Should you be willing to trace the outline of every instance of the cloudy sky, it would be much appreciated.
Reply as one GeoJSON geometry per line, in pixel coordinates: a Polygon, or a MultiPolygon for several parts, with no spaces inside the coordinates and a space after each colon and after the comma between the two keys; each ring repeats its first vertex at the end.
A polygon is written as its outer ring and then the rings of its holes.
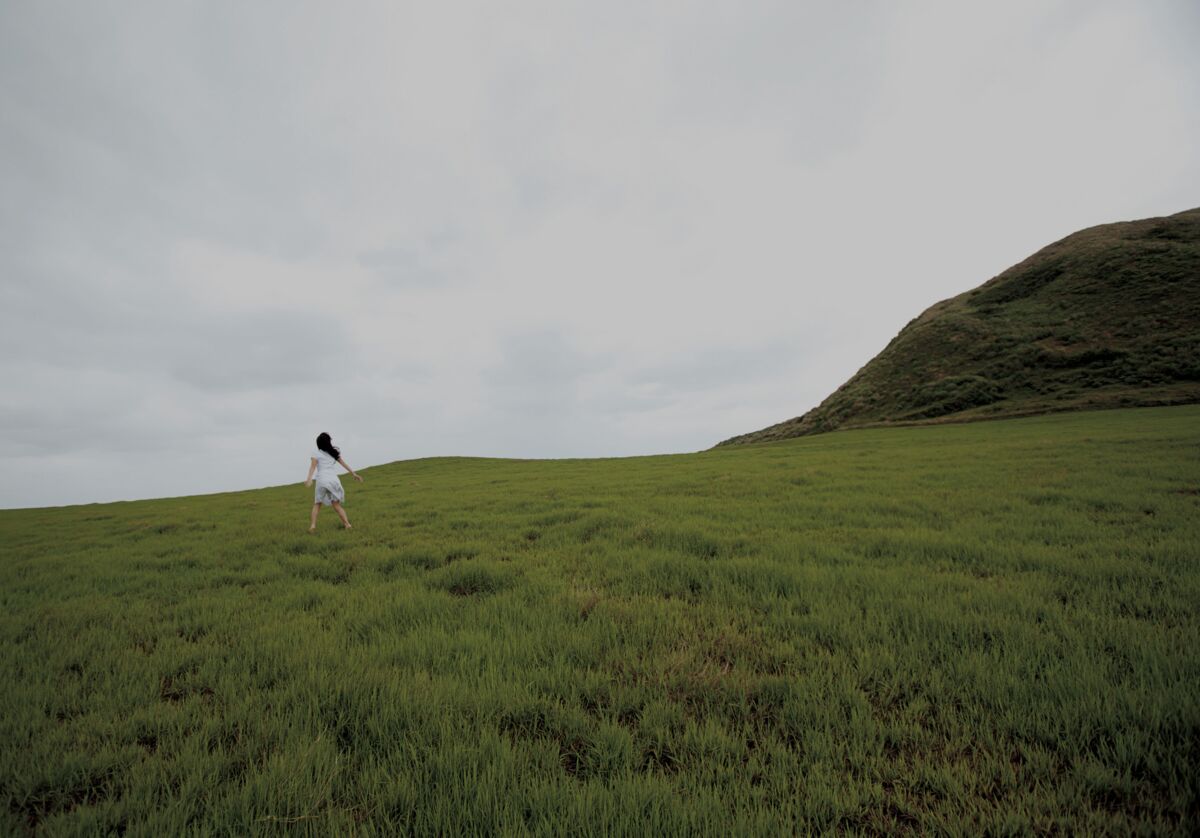
{"type": "Polygon", "coordinates": [[[315,434],[327,429],[355,467],[429,455],[602,456],[688,451],[804,412],[857,370],[927,305],[975,286],[1042,246],[1083,226],[1175,212],[1200,204],[1200,4],[1180,2],[576,2],[303,4],[295,2],[91,3],[14,0],[0,4],[0,411],[4,443],[0,506],[18,507],[186,494],[302,481],[315,434]]]}

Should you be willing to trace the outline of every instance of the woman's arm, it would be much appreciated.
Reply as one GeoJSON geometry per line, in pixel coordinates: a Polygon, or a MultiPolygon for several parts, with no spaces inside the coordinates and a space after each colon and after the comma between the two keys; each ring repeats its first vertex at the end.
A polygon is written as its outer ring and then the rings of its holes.
{"type": "Polygon", "coordinates": [[[313,475],[317,467],[317,462],[316,458],[311,458],[310,467],[305,482],[306,487],[310,485],[312,481],[313,475]]]}
{"type": "Polygon", "coordinates": [[[354,472],[352,468],[339,456],[337,462],[345,468],[354,478],[360,482],[363,482],[363,478],[361,476],[354,472]]]}

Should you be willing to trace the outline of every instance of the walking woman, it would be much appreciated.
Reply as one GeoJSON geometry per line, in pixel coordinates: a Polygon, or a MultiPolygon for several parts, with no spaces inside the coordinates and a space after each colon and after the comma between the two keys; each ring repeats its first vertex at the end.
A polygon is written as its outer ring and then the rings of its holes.
{"type": "Polygon", "coordinates": [[[346,497],[335,467],[340,464],[359,482],[364,481],[341,457],[339,449],[333,446],[329,434],[323,432],[316,438],[316,449],[312,454],[310,468],[305,483],[306,487],[312,484],[315,471],[316,483],[314,502],[311,513],[310,533],[315,532],[318,513],[322,504],[333,506],[345,529],[352,528],[342,504],[346,497]]]}

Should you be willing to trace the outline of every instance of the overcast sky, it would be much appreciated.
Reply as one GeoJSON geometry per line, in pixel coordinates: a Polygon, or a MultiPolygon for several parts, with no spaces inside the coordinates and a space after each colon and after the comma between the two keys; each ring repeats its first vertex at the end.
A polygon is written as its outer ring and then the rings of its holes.
{"type": "Polygon", "coordinates": [[[856,371],[927,305],[975,286],[1049,242],[1087,225],[1172,213],[1200,204],[1200,4],[1193,2],[646,2],[534,3],[60,2],[13,0],[0,4],[0,420],[3,428],[1,506],[17,507],[188,494],[302,481],[315,434],[326,429],[356,467],[430,455],[603,456],[689,451],[805,412],[856,371]]]}

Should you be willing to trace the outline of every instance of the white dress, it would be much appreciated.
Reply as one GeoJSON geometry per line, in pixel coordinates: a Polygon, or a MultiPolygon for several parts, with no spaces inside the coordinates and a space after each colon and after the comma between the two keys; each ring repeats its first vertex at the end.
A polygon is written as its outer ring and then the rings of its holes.
{"type": "Polygon", "coordinates": [[[313,451],[311,455],[317,462],[317,469],[315,477],[315,495],[314,502],[329,506],[335,501],[339,503],[344,502],[345,496],[344,490],[337,473],[338,464],[336,460],[327,453],[318,449],[313,451]]]}

